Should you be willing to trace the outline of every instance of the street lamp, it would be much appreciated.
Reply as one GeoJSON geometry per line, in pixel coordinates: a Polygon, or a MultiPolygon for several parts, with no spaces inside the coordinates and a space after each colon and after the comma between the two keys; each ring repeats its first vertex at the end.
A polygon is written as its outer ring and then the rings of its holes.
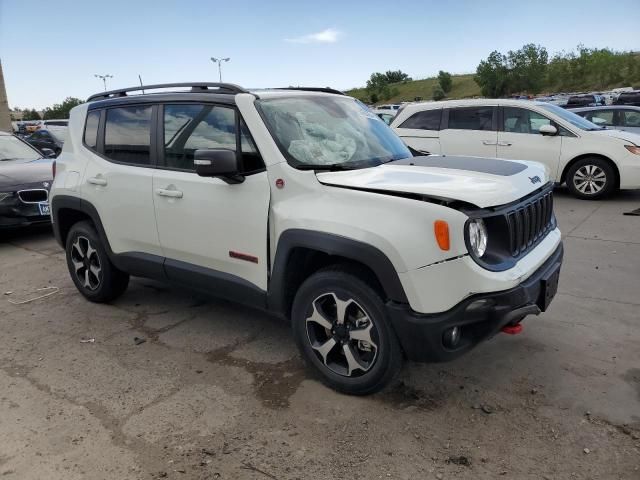
{"type": "Polygon", "coordinates": [[[222,83],[221,68],[221,63],[230,61],[230,59],[229,57],[225,58],[217,58],[211,57],[211,61],[214,63],[217,63],[219,68],[219,79],[220,83],[222,83]]]}
{"type": "Polygon", "coordinates": [[[107,90],[106,83],[106,79],[109,78],[113,78],[113,75],[108,74],[102,75],[95,74],[94,76],[97,78],[102,79],[104,85],[104,89],[105,91],[107,90]]]}

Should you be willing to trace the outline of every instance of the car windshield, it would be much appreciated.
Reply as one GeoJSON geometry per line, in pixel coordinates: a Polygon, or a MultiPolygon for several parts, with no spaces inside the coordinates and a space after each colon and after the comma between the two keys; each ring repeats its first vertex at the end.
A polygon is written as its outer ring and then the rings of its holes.
{"type": "Polygon", "coordinates": [[[595,124],[576,114],[556,105],[545,103],[547,104],[540,105],[540,107],[552,113],[570,123],[574,126],[583,130],[590,131],[603,130],[604,128],[595,124]]]}
{"type": "Polygon", "coordinates": [[[379,118],[362,103],[352,98],[323,95],[307,95],[257,100],[257,102],[267,125],[283,154],[293,167],[331,167],[349,169],[373,167],[387,162],[411,157],[411,153],[396,134],[379,118]]]}
{"type": "Polygon", "coordinates": [[[18,160],[29,161],[38,159],[43,157],[36,151],[17,138],[11,135],[0,135],[0,161],[13,161],[18,160]]]}

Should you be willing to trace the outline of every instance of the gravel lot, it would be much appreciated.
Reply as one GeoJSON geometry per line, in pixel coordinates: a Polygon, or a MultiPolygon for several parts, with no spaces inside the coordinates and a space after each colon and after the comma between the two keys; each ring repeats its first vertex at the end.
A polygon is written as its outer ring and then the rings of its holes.
{"type": "Polygon", "coordinates": [[[207,300],[145,279],[134,279],[127,293],[114,305],[96,305],[85,301],[71,284],[62,252],[48,230],[26,231],[3,236],[0,245],[0,473],[1,479],[293,479],[297,478],[590,479],[640,479],[640,218],[621,214],[640,207],[640,192],[624,193],[604,202],[579,202],[560,189],[556,197],[557,214],[564,235],[566,252],[559,293],[547,314],[526,320],[523,335],[500,335],[454,363],[406,366],[400,383],[382,394],[366,398],[345,397],[324,387],[302,368],[287,325],[257,312],[225,302],[207,300]],[[25,305],[12,305],[41,287],[59,286],[60,292],[25,305]],[[147,341],[136,345],[136,336],[147,341]]]}

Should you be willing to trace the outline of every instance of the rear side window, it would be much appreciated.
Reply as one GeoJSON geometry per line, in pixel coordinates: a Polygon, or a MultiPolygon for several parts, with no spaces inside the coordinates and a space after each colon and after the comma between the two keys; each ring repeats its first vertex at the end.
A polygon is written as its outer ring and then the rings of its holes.
{"type": "Polygon", "coordinates": [[[471,107],[450,109],[448,127],[450,129],[477,130],[492,130],[494,108],[490,106],[486,107],[471,107]]]}
{"type": "Polygon", "coordinates": [[[442,109],[437,109],[433,110],[428,110],[417,112],[404,121],[398,128],[400,128],[430,130],[440,130],[440,126],[442,111],[442,109]]]}
{"type": "Polygon", "coordinates": [[[89,148],[96,149],[97,145],[98,129],[100,117],[100,111],[92,111],[87,114],[84,136],[84,142],[89,148]]]}
{"type": "Polygon", "coordinates": [[[151,164],[150,145],[151,106],[136,106],[132,107],[122,107],[107,109],[106,116],[104,150],[104,155],[110,159],[119,162],[144,166],[151,164]]]}

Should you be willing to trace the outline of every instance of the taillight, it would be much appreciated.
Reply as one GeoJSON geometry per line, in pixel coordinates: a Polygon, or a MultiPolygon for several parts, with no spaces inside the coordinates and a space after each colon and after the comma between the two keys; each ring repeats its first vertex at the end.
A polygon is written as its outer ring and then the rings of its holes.
{"type": "Polygon", "coordinates": [[[55,179],[56,173],[56,161],[55,159],[52,163],[52,178],[55,179]]]}

